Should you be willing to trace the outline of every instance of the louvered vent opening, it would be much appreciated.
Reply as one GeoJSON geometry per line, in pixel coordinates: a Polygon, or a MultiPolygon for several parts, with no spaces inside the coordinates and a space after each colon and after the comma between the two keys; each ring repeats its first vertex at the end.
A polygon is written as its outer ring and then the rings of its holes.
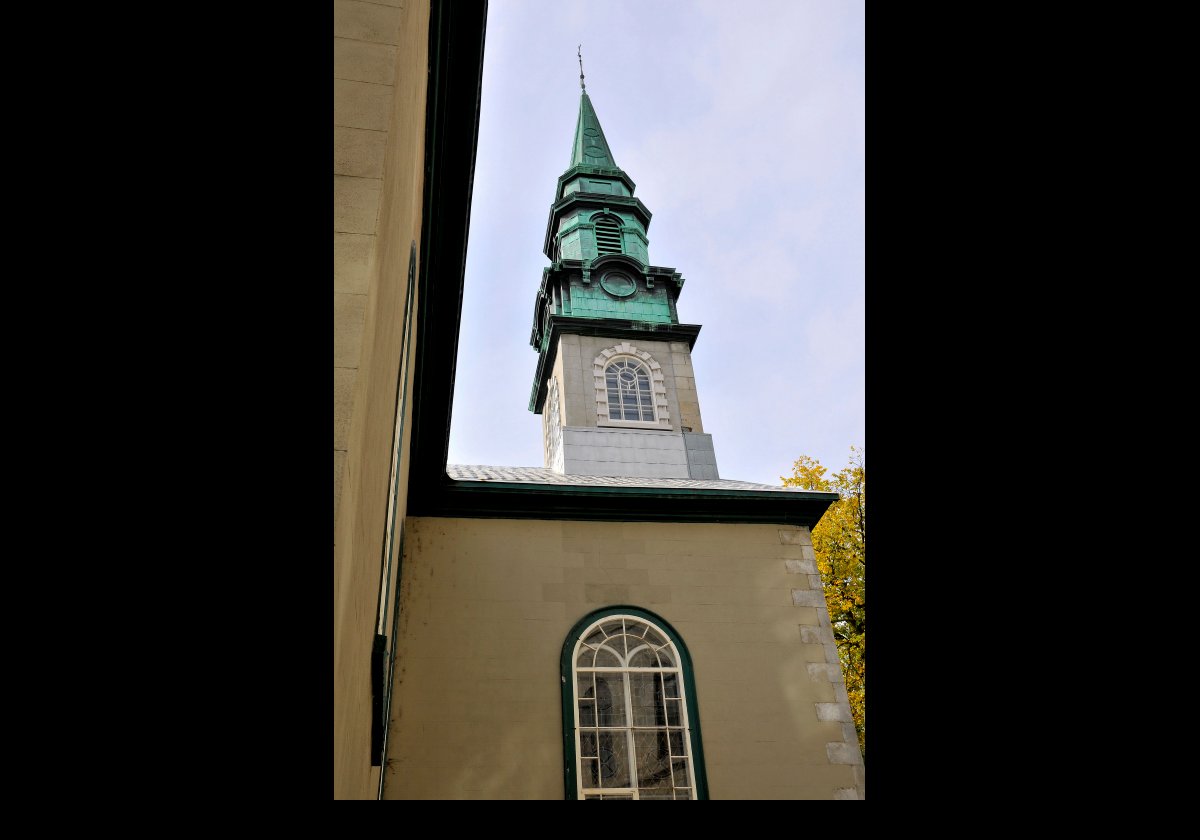
{"type": "Polygon", "coordinates": [[[595,230],[598,255],[617,254],[622,254],[620,229],[618,223],[610,217],[601,217],[595,223],[595,230]]]}

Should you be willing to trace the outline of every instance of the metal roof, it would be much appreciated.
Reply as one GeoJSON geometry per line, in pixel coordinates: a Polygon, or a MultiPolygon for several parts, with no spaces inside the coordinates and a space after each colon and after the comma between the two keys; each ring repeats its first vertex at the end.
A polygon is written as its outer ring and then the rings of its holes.
{"type": "Polygon", "coordinates": [[[766,491],[782,493],[812,493],[799,488],[724,479],[697,479],[583,475],[575,474],[567,475],[545,468],[449,464],[446,469],[449,477],[453,480],[585,486],[669,488],[708,490],[740,490],[761,492],[766,491]]]}

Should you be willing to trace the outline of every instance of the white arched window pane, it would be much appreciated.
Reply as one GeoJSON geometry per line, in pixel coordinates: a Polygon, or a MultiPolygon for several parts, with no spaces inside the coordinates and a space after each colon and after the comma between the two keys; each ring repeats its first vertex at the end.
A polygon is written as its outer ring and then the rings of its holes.
{"type": "Polygon", "coordinates": [[[577,796],[581,799],[695,799],[697,795],[688,714],[679,654],[669,637],[647,620],[633,615],[609,615],[579,632],[571,657],[572,676],[577,796]]]}
{"type": "Polygon", "coordinates": [[[653,393],[649,370],[639,362],[631,358],[624,357],[611,362],[604,371],[609,413],[609,419],[652,422],[656,420],[653,393]]]}

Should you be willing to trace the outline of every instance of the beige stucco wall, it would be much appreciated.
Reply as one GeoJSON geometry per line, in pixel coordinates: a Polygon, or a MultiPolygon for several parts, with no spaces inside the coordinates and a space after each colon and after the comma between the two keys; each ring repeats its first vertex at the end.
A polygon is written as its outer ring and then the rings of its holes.
{"type": "Polygon", "coordinates": [[[807,529],[789,526],[410,518],[407,522],[395,683],[384,798],[562,799],[564,794],[559,655],[567,632],[593,609],[620,604],[638,606],[660,615],[678,630],[693,659],[710,795],[715,799],[857,799],[863,796],[863,770],[807,529]]]}
{"type": "MultiPolygon", "coordinates": [[[[334,7],[334,422],[334,723],[335,799],[363,799],[376,797],[380,769],[370,767],[370,655],[379,596],[381,543],[384,536],[402,334],[411,241],[421,238],[429,0],[335,0],[334,7]]],[[[400,461],[401,513],[406,505],[407,456],[400,461]]],[[[407,453],[407,426],[402,450],[407,453]]]]}
{"type": "Polygon", "coordinates": [[[560,337],[552,375],[559,377],[560,393],[565,426],[597,428],[596,399],[594,368],[595,359],[605,350],[627,341],[639,350],[648,353],[661,366],[664,377],[671,430],[680,431],[685,425],[693,432],[702,433],[703,429],[689,347],[686,342],[671,342],[637,339],[618,339],[567,334],[560,337]]]}

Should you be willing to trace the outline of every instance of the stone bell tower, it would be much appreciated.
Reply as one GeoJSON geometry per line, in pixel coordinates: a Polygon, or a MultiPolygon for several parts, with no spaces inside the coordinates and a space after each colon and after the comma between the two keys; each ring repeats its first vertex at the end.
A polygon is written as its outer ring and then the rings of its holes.
{"type": "Polygon", "coordinates": [[[559,178],[545,233],[544,252],[553,264],[544,269],[536,299],[531,344],[539,356],[528,409],[543,416],[545,466],[563,474],[670,478],[719,479],[711,435],[704,432],[690,355],[701,326],[680,323],[676,305],[685,280],[674,268],[650,265],[647,234],[652,214],[634,194],[635,182],[616,164],[584,84],[581,66],[581,100],[569,167],[559,178]]]}

